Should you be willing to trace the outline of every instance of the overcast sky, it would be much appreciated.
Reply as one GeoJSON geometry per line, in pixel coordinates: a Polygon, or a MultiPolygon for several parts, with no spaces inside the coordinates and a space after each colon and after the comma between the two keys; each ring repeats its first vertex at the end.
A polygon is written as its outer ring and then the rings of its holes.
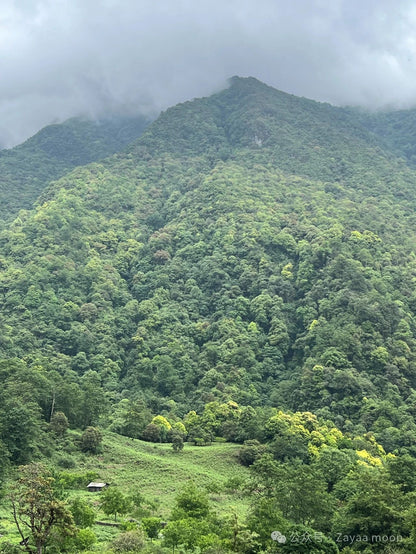
{"type": "Polygon", "coordinates": [[[406,0],[279,0],[2,0],[0,10],[0,145],[10,146],[21,141],[46,124],[80,114],[96,115],[123,110],[140,110],[153,113],[181,101],[210,94],[225,87],[227,78],[234,75],[253,76],[284,91],[330,103],[372,106],[416,106],[416,4],[406,0]]]}

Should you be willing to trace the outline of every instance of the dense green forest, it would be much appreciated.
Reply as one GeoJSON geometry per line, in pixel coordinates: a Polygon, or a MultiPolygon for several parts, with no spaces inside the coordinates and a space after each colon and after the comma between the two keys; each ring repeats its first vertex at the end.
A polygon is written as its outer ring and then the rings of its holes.
{"type": "Polygon", "coordinates": [[[139,137],[150,121],[144,116],[116,116],[96,121],[78,118],[74,118],[59,124],[55,124],[45,127],[34,136],[15,148],[0,150],[0,221],[11,221],[17,214],[20,209],[30,209],[37,198],[50,182],[61,177],[74,167],[99,160],[121,150],[128,144],[139,137]]]}
{"type": "MultiPolygon", "coordinates": [[[[416,172],[413,168],[411,119],[397,114],[365,114],[285,94],[252,79],[233,78],[225,91],[168,109],[124,150],[104,160],[79,167],[54,182],[45,178],[34,209],[22,209],[0,234],[0,371],[2,375],[0,426],[4,507],[14,501],[15,513],[27,517],[29,492],[35,487],[59,507],[55,534],[48,534],[40,548],[32,528],[29,545],[20,547],[30,552],[127,551],[156,552],[253,553],[416,552],[416,172]],[[162,517],[149,499],[135,497],[114,485],[101,494],[109,515],[125,515],[124,535],[81,547],[81,536],[93,533],[74,507],[77,484],[84,482],[75,471],[89,457],[106,455],[101,433],[172,445],[170,456],[185,457],[189,448],[201,447],[202,453],[225,441],[240,445],[232,465],[248,467],[248,476],[220,485],[186,482],[162,517]],[[213,502],[226,489],[245,510],[218,515],[213,502]],[[15,494],[7,493],[9,483],[17,482],[15,494]]],[[[56,146],[60,167],[90,161],[67,151],[54,136],[47,142],[50,156],[56,146]]],[[[10,167],[30,167],[31,156],[24,152],[10,167]]],[[[88,154],[97,160],[107,147],[97,141],[88,154]]],[[[13,552],[12,541],[5,540],[4,552],[13,552]]]]}

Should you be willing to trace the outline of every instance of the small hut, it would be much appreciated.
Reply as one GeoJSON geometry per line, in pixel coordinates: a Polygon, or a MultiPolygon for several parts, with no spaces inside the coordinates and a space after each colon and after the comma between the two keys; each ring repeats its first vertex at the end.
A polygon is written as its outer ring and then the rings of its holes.
{"type": "Polygon", "coordinates": [[[87,487],[90,493],[91,492],[99,492],[103,490],[104,488],[108,486],[108,484],[107,483],[97,482],[90,482],[87,487]]]}

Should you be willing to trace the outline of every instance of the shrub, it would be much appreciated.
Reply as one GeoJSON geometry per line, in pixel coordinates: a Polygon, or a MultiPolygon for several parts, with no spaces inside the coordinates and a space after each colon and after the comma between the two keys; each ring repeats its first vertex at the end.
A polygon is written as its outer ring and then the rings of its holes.
{"type": "Polygon", "coordinates": [[[138,552],[144,547],[145,543],[145,538],[143,532],[139,530],[135,531],[128,531],[120,534],[112,543],[112,548],[116,553],[133,552],[138,552]]]}
{"type": "Polygon", "coordinates": [[[70,510],[73,516],[75,522],[78,527],[83,528],[91,527],[94,523],[95,519],[95,513],[93,509],[84,501],[80,498],[77,497],[71,501],[70,506],[70,510]]]}
{"type": "Polygon", "coordinates": [[[68,420],[66,416],[63,412],[57,412],[54,413],[50,421],[50,427],[53,432],[58,436],[64,436],[69,426],[68,420]]]}
{"type": "Polygon", "coordinates": [[[94,544],[98,540],[95,534],[90,528],[84,528],[79,530],[79,531],[74,539],[74,544],[78,551],[82,551],[90,549],[94,544]]]}
{"type": "Polygon", "coordinates": [[[245,441],[244,444],[239,451],[237,456],[240,463],[245,466],[249,466],[253,464],[256,460],[262,456],[266,449],[265,445],[261,445],[259,441],[254,439],[245,441]]]}
{"type": "Polygon", "coordinates": [[[161,431],[162,427],[152,423],[149,423],[144,430],[141,438],[146,441],[151,442],[159,442],[161,438],[161,431]]]}
{"type": "Polygon", "coordinates": [[[76,463],[73,457],[69,456],[63,456],[59,458],[58,457],[57,464],[58,466],[66,469],[70,469],[75,467],[76,463]]]}
{"type": "Polygon", "coordinates": [[[142,525],[147,535],[151,540],[158,537],[159,533],[162,528],[162,519],[155,517],[149,517],[145,518],[142,518],[142,525]]]}
{"type": "Polygon", "coordinates": [[[92,427],[87,427],[81,436],[80,447],[83,452],[89,452],[94,454],[99,451],[102,440],[102,436],[101,432],[98,428],[92,427]]]}

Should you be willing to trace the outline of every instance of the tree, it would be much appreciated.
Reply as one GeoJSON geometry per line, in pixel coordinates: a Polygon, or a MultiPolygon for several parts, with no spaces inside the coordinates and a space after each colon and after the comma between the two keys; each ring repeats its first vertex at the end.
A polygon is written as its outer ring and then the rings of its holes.
{"type": "MultiPolygon", "coordinates": [[[[205,552],[212,551],[209,547],[219,543],[219,538],[213,531],[213,522],[206,519],[196,519],[192,517],[186,517],[182,519],[170,521],[167,526],[163,529],[164,546],[172,547],[172,551],[175,552],[175,548],[179,545],[183,545],[186,552],[193,552],[195,547],[199,547],[200,551],[205,552]]],[[[213,550],[215,552],[218,550],[213,550]]]]}
{"type": "Polygon", "coordinates": [[[257,550],[261,545],[259,541],[259,534],[250,530],[246,525],[240,523],[237,513],[235,511],[229,518],[227,527],[230,531],[230,537],[227,542],[229,543],[230,548],[233,552],[246,553],[250,553],[257,550]]]}
{"type": "Polygon", "coordinates": [[[114,515],[114,520],[118,519],[117,518],[117,514],[124,514],[128,512],[130,506],[130,502],[128,498],[123,495],[116,487],[111,487],[102,492],[100,502],[101,509],[103,510],[106,515],[114,515]]]}
{"type": "Polygon", "coordinates": [[[34,452],[39,445],[39,440],[41,433],[39,411],[38,406],[33,402],[23,402],[18,398],[9,397],[1,406],[0,415],[0,437],[10,454],[11,461],[17,464],[23,464],[29,462],[34,452]]]}
{"type": "MultiPolygon", "coordinates": [[[[406,501],[399,485],[392,483],[388,478],[388,474],[382,469],[362,466],[358,466],[354,472],[350,472],[346,477],[335,486],[334,490],[339,497],[345,496],[344,490],[347,492],[347,497],[340,509],[336,513],[333,524],[333,531],[343,535],[376,537],[381,536],[406,535],[403,508],[406,501]]],[[[381,544],[375,544],[374,549],[381,548],[381,544]]]]}
{"type": "Polygon", "coordinates": [[[253,486],[265,496],[273,498],[276,502],[285,518],[299,524],[310,525],[319,530],[326,530],[332,513],[333,505],[333,500],[327,491],[327,486],[322,476],[313,467],[303,464],[280,464],[273,459],[270,454],[265,454],[252,465],[253,473],[253,486]]]}
{"type": "Polygon", "coordinates": [[[183,449],[184,445],[183,435],[176,431],[172,433],[172,447],[175,452],[181,451],[183,449]]]}
{"type": "Polygon", "coordinates": [[[53,432],[58,436],[64,436],[69,426],[68,420],[66,416],[63,412],[57,412],[54,413],[50,421],[50,426],[53,432]]]}
{"type": "Polygon", "coordinates": [[[186,520],[180,520],[176,521],[170,521],[165,528],[163,532],[164,541],[164,545],[172,548],[173,554],[175,553],[175,548],[184,542],[189,534],[188,525],[186,520]]]}
{"type": "Polygon", "coordinates": [[[160,518],[156,517],[145,517],[147,518],[142,518],[141,522],[142,526],[146,533],[148,537],[152,540],[157,537],[162,527],[162,522],[160,518]]]}
{"type": "Polygon", "coordinates": [[[102,435],[99,429],[94,427],[87,427],[83,433],[81,439],[80,444],[81,450],[85,452],[89,452],[94,454],[98,452],[102,441],[102,435]]]}
{"type": "Polygon", "coordinates": [[[261,445],[259,441],[254,439],[244,441],[244,444],[238,452],[238,460],[241,464],[245,466],[249,466],[253,464],[257,459],[259,459],[266,449],[267,446],[261,445]]]}
{"type": "Polygon", "coordinates": [[[9,454],[5,446],[1,440],[0,441],[0,492],[1,490],[3,485],[3,481],[7,472],[10,463],[9,458],[9,454]]]}
{"type": "Polygon", "coordinates": [[[81,498],[77,497],[71,501],[70,506],[70,510],[74,519],[75,523],[78,527],[83,528],[91,527],[94,523],[95,517],[95,513],[93,509],[84,501],[81,498]]]}
{"type": "Polygon", "coordinates": [[[150,424],[156,426],[158,429],[159,435],[159,439],[161,442],[165,442],[167,438],[168,434],[171,429],[171,425],[168,420],[164,417],[160,415],[156,415],[152,420],[150,424]]]}
{"type": "Polygon", "coordinates": [[[142,439],[146,441],[153,442],[159,442],[161,435],[161,433],[162,427],[152,423],[151,423],[147,425],[142,434],[142,439]]]}
{"type": "Polygon", "coordinates": [[[53,530],[58,531],[61,536],[69,536],[75,534],[75,528],[72,516],[65,503],[58,499],[54,486],[55,481],[50,472],[45,466],[39,463],[19,467],[20,478],[10,494],[13,513],[13,518],[26,551],[30,553],[42,554],[53,530]]]}
{"type": "Polygon", "coordinates": [[[176,505],[172,514],[172,519],[182,519],[187,518],[204,519],[209,515],[210,511],[208,497],[200,490],[196,486],[193,482],[190,482],[176,498],[176,505]]]}

